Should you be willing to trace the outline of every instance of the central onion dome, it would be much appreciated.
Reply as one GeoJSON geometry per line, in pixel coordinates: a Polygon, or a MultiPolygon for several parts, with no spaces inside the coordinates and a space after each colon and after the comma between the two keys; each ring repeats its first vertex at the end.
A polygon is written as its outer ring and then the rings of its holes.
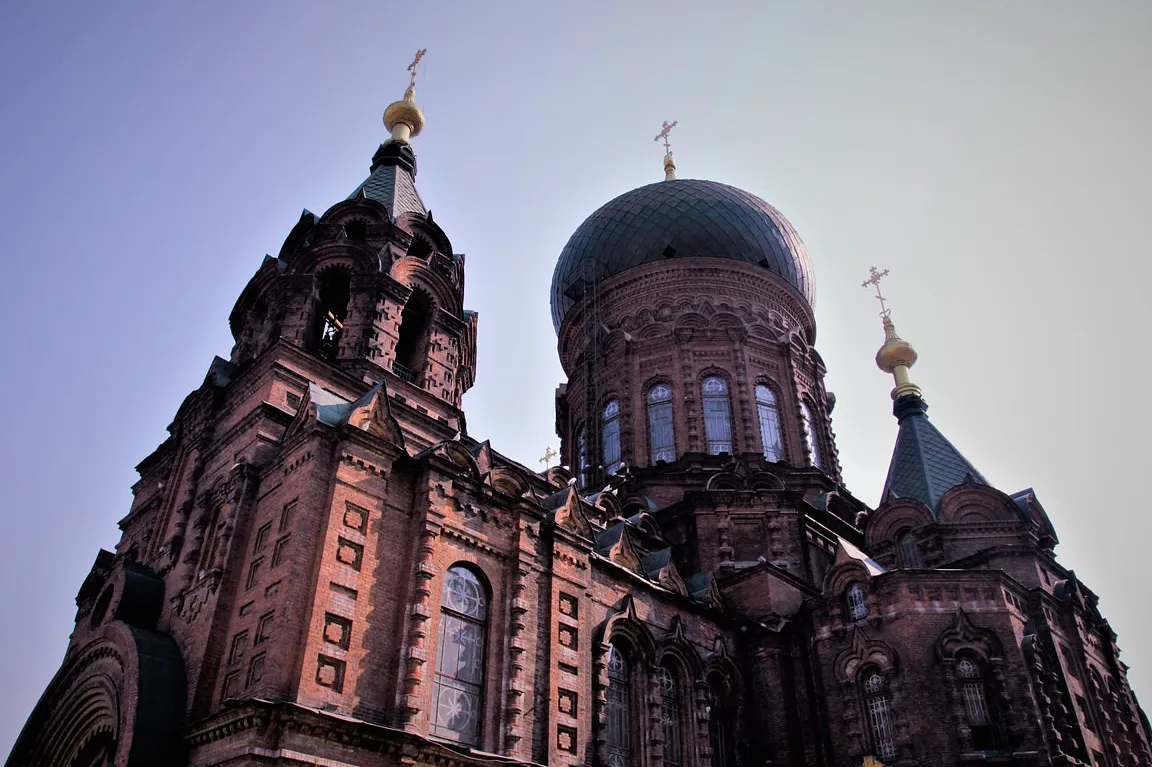
{"type": "Polygon", "coordinates": [[[813,270],[808,252],[796,231],[778,210],[754,195],[727,185],[705,180],[686,179],[658,182],[632,190],[606,203],[580,225],[561,252],[552,280],[551,303],[554,325],[558,331],[566,313],[583,295],[586,280],[605,280],[638,266],[669,259],[698,256],[740,261],[765,268],[793,286],[811,306],[814,299],[813,270]]]}

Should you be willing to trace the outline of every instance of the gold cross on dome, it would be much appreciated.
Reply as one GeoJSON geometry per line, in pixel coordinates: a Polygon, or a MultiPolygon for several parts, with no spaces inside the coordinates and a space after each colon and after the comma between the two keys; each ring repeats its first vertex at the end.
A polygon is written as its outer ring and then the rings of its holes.
{"type": "Polygon", "coordinates": [[[664,120],[661,131],[654,137],[654,141],[658,141],[663,140],[664,145],[666,152],[666,156],[671,156],[671,153],[669,137],[671,130],[677,126],[678,121],[674,121],[670,123],[664,120]]]}
{"type": "Polygon", "coordinates": [[[407,68],[407,69],[411,74],[410,86],[414,87],[416,83],[417,69],[420,62],[427,52],[426,47],[418,50],[413,61],[407,68]]]}
{"type": "Polygon", "coordinates": [[[546,467],[550,465],[552,459],[556,457],[559,454],[551,448],[550,444],[546,449],[543,457],[539,459],[540,462],[545,464],[546,467]]]}
{"type": "Polygon", "coordinates": [[[875,287],[876,291],[876,298],[880,301],[881,307],[881,317],[888,317],[891,310],[886,307],[885,298],[882,294],[880,287],[880,283],[883,278],[889,275],[889,269],[879,270],[873,265],[870,269],[870,277],[862,283],[862,287],[866,289],[871,285],[875,287]]]}

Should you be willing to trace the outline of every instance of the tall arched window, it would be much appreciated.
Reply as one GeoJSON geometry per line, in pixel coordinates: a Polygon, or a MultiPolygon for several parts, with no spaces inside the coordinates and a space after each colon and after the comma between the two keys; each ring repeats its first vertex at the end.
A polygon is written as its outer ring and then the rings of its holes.
{"type": "Polygon", "coordinates": [[[604,470],[610,475],[615,475],[621,467],[620,413],[619,400],[613,399],[608,401],[603,410],[602,429],[603,462],[604,470]]]}
{"type": "Polygon", "coordinates": [[[972,734],[973,746],[980,749],[993,748],[992,718],[989,711],[985,680],[983,670],[977,662],[967,657],[962,657],[957,663],[955,672],[964,705],[966,719],[972,734]]]}
{"type": "Polygon", "coordinates": [[[864,698],[875,755],[882,759],[892,759],[897,755],[892,729],[888,682],[882,674],[875,670],[865,672],[863,683],[864,698]]]}
{"type": "Polygon", "coordinates": [[[350,297],[350,274],[343,268],[330,268],[318,275],[319,300],[316,316],[316,351],[319,356],[326,358],[335,358],[338,354],[350,297]]]}
{"type": "Polygon", "coordinates": [[[607,767],[631,767],[634,763],[631,703],[632,697],[631,673],[627,656],[614,644],[610,644],[607,656],[608,693],[607,698],[607,767]]]}
{"type": "Polygon", "coordinates": [[[815,428],[815,420],[809,403],[803,402],[801,406],[805,438],[809,453],[812,465],[819,468],[823,468],[823,461],[815,428]]]}
{"type": "Polygon", "coordinates": [[[684,763],[684,748],[681,715],[681,696],[676,674],[664,664],[658,668],[657,675],[661,697],[661,719],[664,739],[663,756],[663,763],[669,767],[681,767],[684,763]]]}
{"type": "Polygon", "coordinates": [[[897,543],[898,556],[900,567],[907,569],[920,569],[923,565],[917,540],[914,532],[907,531],[898,536],[897,543]]]}
{"type": "Polygon", "coordinates": [[[783,459],[784,455],[780,421],[775,397],[771,389],[766,384],[758,384],[755,389],[758,417],[762,439],[763,454],[766,459],[774,462],[783,459]]]}
{"type": "Polygon", "coordinates": [[[650,452],[652,465],[660,461],[673,462],[676,458],[672,398],[672,389],[667,384],[657,384],[650,388],[647,395],[650,452]]]}
{"type": "Polygon", "coordinates": [[[713,673],[708,676],[708,697],[709,737],[712,754],[712,767],[735,767],[734,732],[735,715],[736,707],[731,686],[720,673],[713,673]]]}
{"type": "Polygon", "coordinates": [[[589,469],[586,435],[583,423],[576,427],[574,434],[575,452],[576,476],[580,487],[586,486],[590,482],[589,469]]]}
{"type": "Polygon", "coordinates": [[[473,571],[457,564],[446,571],[443,584],[439,637],[434,688],[433,732],[437,735],[471,745],[479,745],[482,714],[482,697],[488,597],[485,586],[473,571]]]}
{"type": "Polygon", "coordinates": [[[863,584],[859,582],[854,582],[848,586],[846,593],[846,606],[850,620],[855,621],[867,617],[868,613],[866,594],[863,584]]]}
{"type": "Polygon", "coordinates": [[[717,376],[711,376],[704,380],[702,386],[702,401],[705,423],[705,432],[707,452],[713,455],[732,452],[732,432],[730,408],[727,385],[724,379],[717,376]]]}
{"type": "Polygon", "coordinates": [[[414,290],[408,299],[402,312],[395,351],[393,370],[397,375],[409,381],[415,381],[423,367],[433,310],[432,305],[427,295],[422,290],[414,290]]]}

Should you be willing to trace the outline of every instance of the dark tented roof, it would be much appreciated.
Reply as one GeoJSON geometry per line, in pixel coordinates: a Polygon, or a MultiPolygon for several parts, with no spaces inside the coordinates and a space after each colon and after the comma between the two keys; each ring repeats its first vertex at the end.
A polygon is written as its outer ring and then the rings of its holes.
{"type": "Polygon", "coordinates": [[[576,230],[561,253],[552,282],[552,307],[554,323],[558,329],[564,316],[580,296],[586,280],[603,280],[641,265],[679,257],[702,256],[742,261],[764,267],[794,286],[811,305],[814,298],[814,279],[809,255],[798,234],[780,212],[757,196],[727,185],[705,180],[686,179],[658,182],[625,193],[599,208],[576,230]]]}
{"type": "Polygon", "coordinates": [[[899,421],[899,430],[882,498],[886,500],[891,497],[920,499],[935,515],[940,499],[947,491],[966,482],[989,484],[979,472],[927,418],[927,404],[918,396],[903,396],[897,402],[894,411],[899,421]]]}
{"type": "Polygon", "coordinates": [[[407,212],[428,213],[416,189],[413,177],[405,168],[395,165],[379,165],[371,174],[347,199],[353,199],[363,191],[366,197],[381,203],[387,208],[390,218],[394,221],[402,214],[407,212]]]}

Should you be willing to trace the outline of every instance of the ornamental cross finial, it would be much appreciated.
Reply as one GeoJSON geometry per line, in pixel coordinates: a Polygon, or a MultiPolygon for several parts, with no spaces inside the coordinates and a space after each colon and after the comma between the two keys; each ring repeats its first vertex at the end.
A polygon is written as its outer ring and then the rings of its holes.
{"type": "Polygon", "coordinates": [[[672,154],[670,146],[669,136],[672,129],[676,127],[679,121],[674,121],[670,123],[664,120],[661,131],[654,137],[654,141],[663,141],[666,152],[666,157],[668,157],[672,154]]]}
{"type": "Polygon", "coordinates": [[[546,449],[543,457],[538,460],[547,467],[551,465],[551,460],[559,454],[551,448],[550,444],[546,449]]]}
{"type": "Polygon", "coordinates": [[[870,269],[870,277],[862,283],[862,287],[866,289],[871,285],[875,287],[876,293],[876,298],[880,301],[881,309],[880,315],[885,318],[889,317],[891,310],[886,307],[885,298],[882,294],[880,287],[880,283],[883,278],[889,275],[889,269],[879,270],[874,265],[870,269]]]}
{"type": "Polygon", "coordinates": [[[411,74],[410,87],[414,88],[416,83],[418,64],[428,51],[425,47],[417,51],[414,59],[407,69],[411,74]]]}

